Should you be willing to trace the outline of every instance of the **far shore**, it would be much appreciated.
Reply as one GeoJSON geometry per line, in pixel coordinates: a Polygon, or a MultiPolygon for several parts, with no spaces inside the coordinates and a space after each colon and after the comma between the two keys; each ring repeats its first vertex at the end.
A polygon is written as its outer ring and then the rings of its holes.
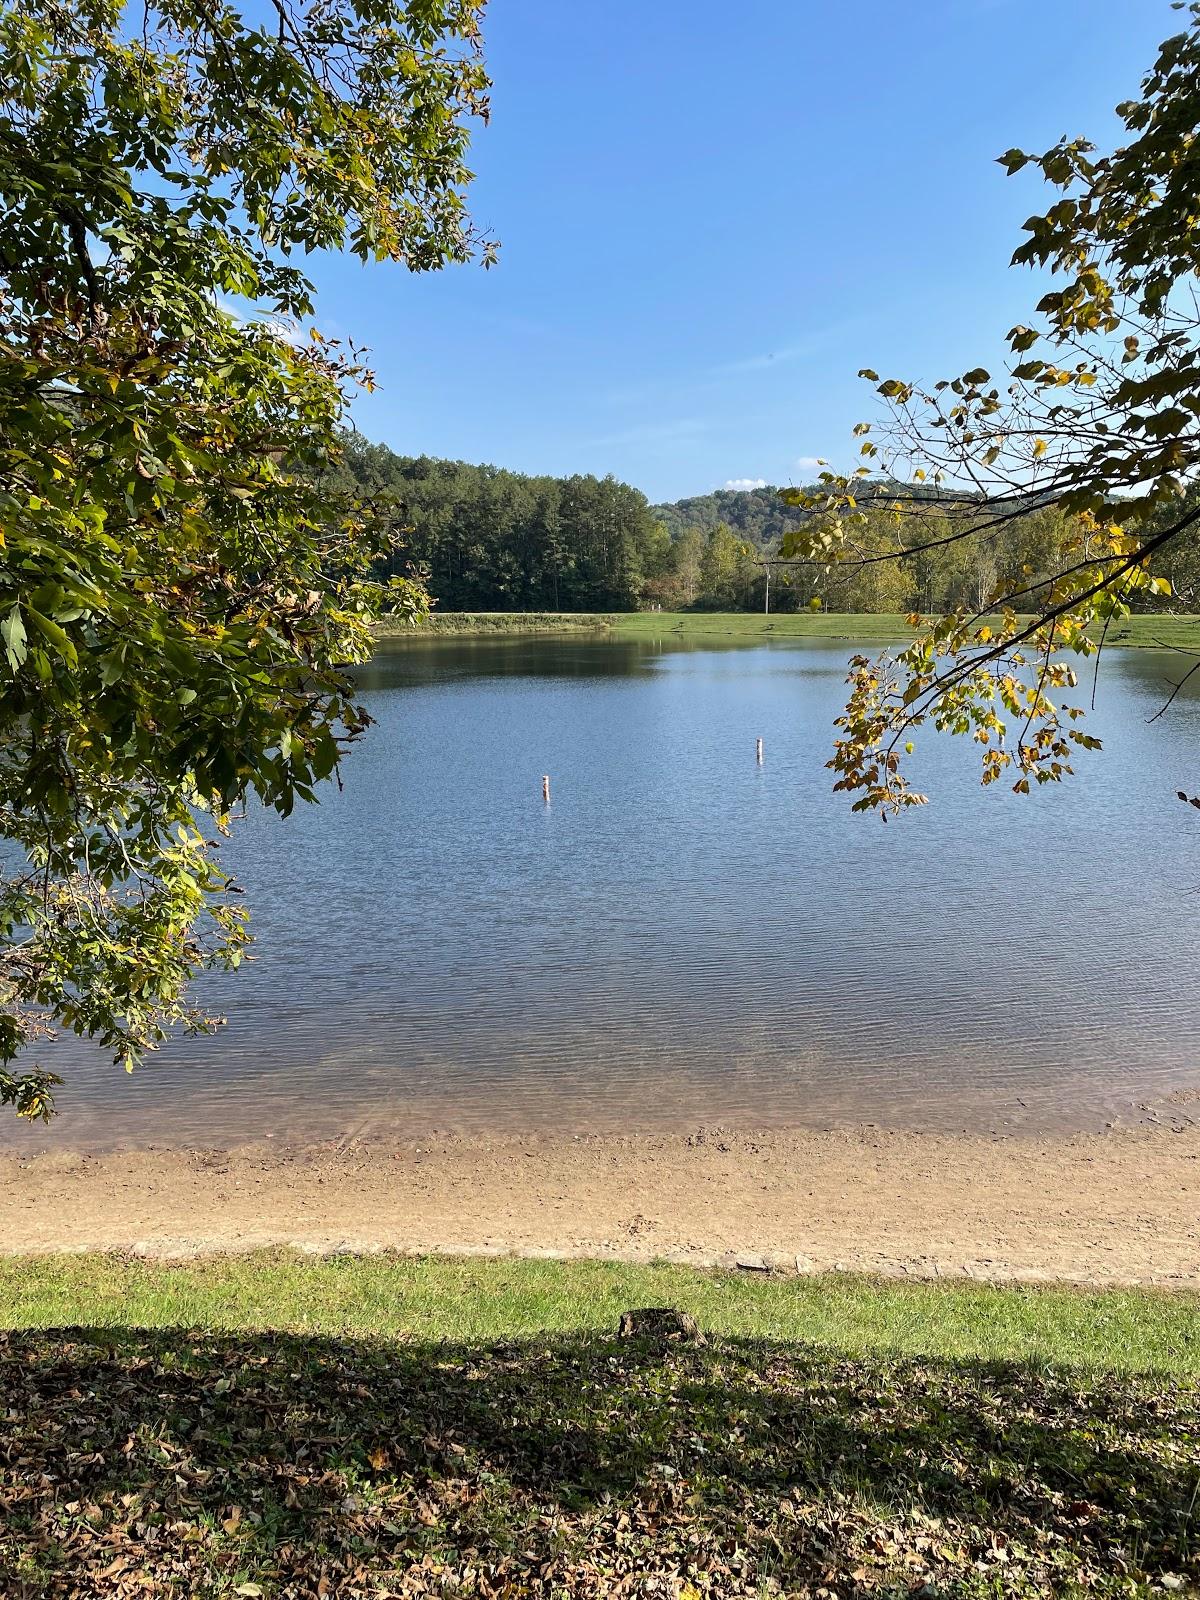
{"type": "MultiPolygon", "coordinates": [[[[902,614],[817,612],[777,613],[660,612],[598,613],[535,612],[445,612],[436,610],[419,626],[384,616],[376,626],[379,638],[421,640],[440,636],[485,637],[531,634],[596,634],[622,640],[719,637],[741,640],[792,638],[886,644],[911,638],[913,631],[902,614]]],[[[1111,626],[1105,637],[1105,648],[1193,648],[1200,637],[1200,617],[1194,615],[1138,614],[1111,626]]]]}
{"type": "Polygon", "coordinates": [[[689,1135],[476,1138],[439,1136],[403,1142],[349,1140],[296,1149],[251,1146],[238,1150],[131,1150],[102,1155],[67,1153],[0,1157],[0,1254],[115,1251],[169,1258],[287,1246],[317,1252],[517,1255],[723,1265],[742,1272],[840,1270],[898,1276],[1200,1287],[1200,1127],[1184,1124],[1063,1137],[940,1135],[874,1130],[737,1132],[703,1129],[689,1135]]]}

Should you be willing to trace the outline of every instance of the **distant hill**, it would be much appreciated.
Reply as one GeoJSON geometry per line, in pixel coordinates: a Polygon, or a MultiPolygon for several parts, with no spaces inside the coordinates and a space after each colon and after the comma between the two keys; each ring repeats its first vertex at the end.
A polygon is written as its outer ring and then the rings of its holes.
{"type": "MultiPolygon", "coordinates": [[[[673,541],[689,528],[699,529],[706,537],[719,525],[724,523],[737,535],[761,551],[775,551],[786,532],[800,525],[806,514],[780,500],[781,489],[773,485],[749,490],[724,489],[650,507],[651,514],[667,528],[673,541]]],[[[898,494],[909,500],[933,498],[968,501],[973,497],[965,492],[930,485],[900,484],[890,478],[863,480],[857,492],[861,504],[872,498],[898,494]]]]}
{"type": "Polygon", "coordinates": [[[697,528],[706,536],[722,523],[760,550],[774,550],[786,532],[800,524],[803,515],[780,500],[778,487],[767,486],[751,490],[717,490],[705,495],[688,497],[672,503],[651,506],[651,514],[665,525],[674,541],[686,528],[697,528]]]}

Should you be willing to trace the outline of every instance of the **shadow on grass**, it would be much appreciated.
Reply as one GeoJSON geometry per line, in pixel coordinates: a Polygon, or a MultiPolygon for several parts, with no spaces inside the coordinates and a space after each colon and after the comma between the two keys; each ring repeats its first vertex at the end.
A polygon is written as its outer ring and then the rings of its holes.
{"type": "Polygon", "coordinates": [[[583,1337],[474,1348],[410,1346],[292,1336],[78,1331],[0,1335],[0,1593],[7,1597],[217,1594],[280,1596],[483,1595],[979,1594],[1134,1593],[1191,1592],[1200,1575],[1193,1521],[1197,1497],[1200,1390],[1193,1383],[1040,1374],[1025,1368],[877,1359],[845,1360],[803,1346],[738,1343],[663,1348],[583,1337]]]}

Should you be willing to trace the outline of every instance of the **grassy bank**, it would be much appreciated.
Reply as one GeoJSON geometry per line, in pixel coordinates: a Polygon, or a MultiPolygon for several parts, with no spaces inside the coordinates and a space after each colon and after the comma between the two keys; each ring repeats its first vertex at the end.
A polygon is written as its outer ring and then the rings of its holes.
{"type": "MultiPolygon", "coordinates": [[[[435,611],[419,630],[383,619],[378,630],[382,636],[419,637],[428,634],[477,635],[590,632],[603,631],[616,638],[657,640],[686,639],[764,640],[793,638],[885,644],[910,638],[912,633],[902,614],[810,613],[764,615],[760,613],[646,612],[613,614],[569,613],[456,613],[435,611]]],[[[1154,648],[1200,648],[1200,617],[1138,615],[1108,630],[1107,646],[1154,648]]]]}
{"type": "Polygon", "coordinates": [[[139,1594],[268,1597],[418,1596],[671,1597],[1142,1595],[1195,1592],[1200,1570],[1194,1533],[1200,1412],[1190,1301],[1146,1294],[1091,1294],[821,1280],[767,1281],[659,1268],[504,1261],[303,1260],[274,1256],[176,1266],[78,1258],[0,1263],[0,1386],[0,1593],[15,1599],[139,1594]],[[689,1305],[710,1337],[705,1347],[612,1338],[617,1311],[647,1302],[689,1305]]]}
{"type": "Polygon", "coordinates": [[[612,615],[597,613],[516,612],[443,612],[434,610],[416,630],[406,621],[391,621],[388,617],[381,618],[376,630],[381,636],[410,638],[430,634],[445,635],[481,635],[547,633],[602,632],[607,630],[613,620],[612,615]]]}

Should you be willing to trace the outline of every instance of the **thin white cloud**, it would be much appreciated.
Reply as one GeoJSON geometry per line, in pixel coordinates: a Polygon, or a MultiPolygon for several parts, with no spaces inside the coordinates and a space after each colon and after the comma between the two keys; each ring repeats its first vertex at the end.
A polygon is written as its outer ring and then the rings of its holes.
{"type": "Polygon", "coordinates": [[[800,456],[795,459],[795,467],[802,469],[814,469],[825,465],[823,458],[818,458],[814,456],[800,456]]]}
{"type": "Polygon", "coordinates": [[[705,432],[711,427],[711,423],[703,419],[686,417],[673,420],[662,421],[658,420],[636,423],[618,432],[590,441],[591,445],[598,447],[621,446],[658,446],[689,440],[705,432]]]}
{"type": "Polygon", "coordinates": [[[677,397],[666,404],[693,405],[697,396],[724,393],[739,375],[750,377],[777,367],[784,369],[809,359],[819,357],[845,334],[861,324],[861,315],[836,320],[805,336],[739,357],[733,357],[709,366],[685,370],[669,363],[647,372],[634,382],[606,391],[602,397],[606,403],[626,408],[643,406],[650,402],[663,404],[666,396],[677,397]]]}
{"type": "Polygon", "coordinates": [[[763,478],[750,478],[746,477],[727,480],[723,486],[725,490],[738,491],[749,491],[767,487],[767,480],[763,478]]]}

